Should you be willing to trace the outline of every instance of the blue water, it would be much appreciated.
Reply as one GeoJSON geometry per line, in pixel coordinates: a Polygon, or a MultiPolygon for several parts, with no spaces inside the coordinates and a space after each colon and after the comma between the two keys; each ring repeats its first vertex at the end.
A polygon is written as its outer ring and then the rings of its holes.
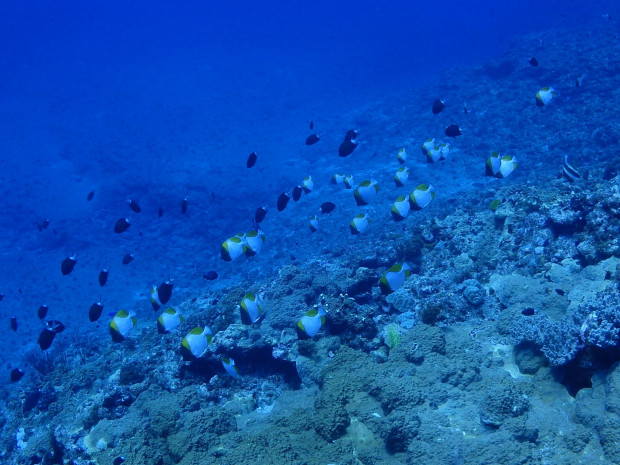
{"type": "MultiPolygon", "coordinates": [[[[421,117],[430,118],[431,101],[445,96],[425,93],[455,67],[475,68],[500,57],[522,36],[557,29],[582,31],[583,24],[598,24],[603,14],[620,15],[620,6],[615,1],[458,1],[444,2],[372,1],[343,2],[317,1],[215,2],[63,1],[3,2],[0,20],[0,290],[5,296],[0,305],[1,363],[3,373],[20,364],[23,352],[34,349],[41,326],[35,311],[43,302],[51,306],[48,317],[64,321],[69,332],[83,332],[108,344],[107,313],[123,308],[133,309],[145,320],[154,319],[147,297],[149,286],[173,277],[175,284],[175,304],[206,292],[216,292],[247,278],[264,279],[294,259],[303,261],[318,257],[333,240],[327,233],[315,240],[307,231],[307,220],[324,200],[343,200],[327,184],[332,172],[357,172],[357,179],[385,177],[381,153],[396,154],[397,144],[382,145],[381,133],[361,132],[362,147],[348,159],[339,159],[336,151],[344,133],[352,127],[397,124],[402,115],[413,124],[421,117]],[[250,230],[254,210],[263,203],[270,209],[264,224],[269,253],[241,263],[224,263],[218,255],[221,242],[237,233],[250,230]],[[275,211],[276,197],[312,174],[318,191],[280,214],[275,211]],[[101,296],[106,306],[99,326],[87,322],[88,307],[101,296]],[[79,263],[69,276],[60,275],[60,261],[76,252],[79,263]],[[128,233],[113,234],[114,220],[125,215],[133,221],[128,233]],[[110,283],[101,289],[97,282],[98,270],[110,266],[110,283]],[[389,101],[392,109],[382,116],[363,111],[389,101]],[[313,131],[323,136],[319,144],[308,148],[303,141],[313,131]],[[428,102],[406,115],[397,114],[399,104],[408,111],[413,100],[428,102]],[[255,168],[247,169],[244,163],[252,150],[260,154],[255,168]],[[126,200],[138,199],[143,211],[137,215],[129,210],[126,200]],[[221,278],[207,283],[202,274],[215,269],[221,278]],[[9,329],[9,316],[18,316],[18,332],[9,329]],[[130,265],[120,265],[126,252],[137,256],[130,265]],[[181,200],[188,197],[188,214],[181,214],[181,200]],[[36,225],[45,218],[51,224],[41,232],[36,225]]],[[[401,126],[401,143],[411,141],[410,156],[418,156],[418,144],[428,136],[401,126]]],[[[458,166],[450,179],[437,179],[436,185],[470,184],[458,166]]],[[[353,207],[342,207],[347,222],[353,207]]]]}

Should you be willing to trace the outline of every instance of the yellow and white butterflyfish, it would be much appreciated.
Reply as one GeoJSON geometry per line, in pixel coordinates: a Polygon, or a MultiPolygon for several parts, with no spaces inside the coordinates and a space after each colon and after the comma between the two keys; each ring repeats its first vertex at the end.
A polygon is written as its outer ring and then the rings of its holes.
{"type": "Polygon", "coordinates": [[[391,208],[391,214],[395,221],[401,221],[405,219],[408,215],[410,211],[410,205],[409,201],[407,197],[401,195],[396,199],[391,208]]]}
{"type": "Polygon", "coordinates": [[[433,146],[435,147],[431,148],[427,151],[427,162],[430,163],[434,163],[439,161],[442,160],[442,152],[439,146],[433,146]]]}
{"type": "Polygon", "coordinates": [[[435,195],[435,189],[432,185],[420,184],[412,191],[409,197],[410,205],[411,209],[415,210],[419,210],[424,208],[434,199],[435,195]]]}
{"type": "Polygon", "coordinates": [[[171,332],[178,328],[184,319],[180,312],[172,308],[167,308],[159,317],[157,320],[157,329],[160,334],[166,334],[171,332]]]}
{"type": "Polygon", "coordinates": [[[119,342],[124,340],[135,326],[137,321],[135,317],[135,313],[124,310],[119,310],[112,319],[109,325],[110,334],[114,342],[119,342]]]}
{"type": "Polygon", "coordinates": [[[321,307],[314,307],[305,313],[298,322],[296,327],[299,339],[305,339],[313,337],[317,334],[325,322],[327,312],[321,307]]]}
{"type": "Polygon", "coordinates": [[[150,295],[150,302],[154,311],[158,311],[161,308],[162,304],[159,298],[157,285],[156,287],[154,284],[151,288],[150,295]]]}
{"type": "Polygon", "coordinates": [[[230,376],[234,378],[238,378],[240,375],[238,369],[238,368],[235,364],[235,363],[234,359],[227,357],[221,357],[222,365],[225,370],[230,376]]]}
{"type": "Polygon", "coordinates": [[[333,175],[331,179],[331,184],[340,184],[344,182],[344,178],[345,178],[344,174],[337,173],[333,175]]]}
{"type": "Polygon", "coordinates": [[[354,183],[354,180],[352,175],[346,175],[343,180],[343,182],[345,186],[346,189],[351,189],[354,183]]]}
{"type": "Polygon", "coordinates": [[[242,323],[250,325],[256,322],[261,318],[262,314],[262,310],[259,298],[253,293],[247,293],[242,299],[239,306],[242,323]]]}
{"type": "Polygon", "coordinates": [[[181,354],[184,361],[191,361],[202,356],[207,350],[208,345],[212,339],[212,333],[209,327],[205,326],[204,328],[200,327],[193,328],[185,337],[182,341],[181,346],[181,354]]]}
{"type": "Polygon", "coordinates": [[[439,149],[441,153],[441,160],[443,160],[447,159],[451,151],[451,145],[448,143],[443,143],[439,145],[439,149]]]}
{"type": "Polygon", "coordinates": [[[409,265],[405,263],[401,264],[397,264],[390,267],[382,277],[379,282],[381,290],[383,294],[389,294],[399,289],[404,283],[407,277],[409,277],[411,273],[409,265]]]}
{"type": "Polygon", "coordinates": [[[517,158],[514,156],[507,155],[500,158],[500,166],[498,172],[496,173],[496,177],[501,178],[505,178],[510,174],[517,168],[518,164],[517,158]]]}
{"type": "Polygon", "coordinates": [[[402,187],[409,177],[409,171],[410,170],[405,167],[400,167],[397,171],[394,177],[394,180],[397,187],[402,187]]]}
{"type": "Polygon", "coordinates": [[[261,230],[253,230],[245,234],[245,243],[246,241],[245,255],[249,257],[257,254],[261,251],[263,244],[266,240],[265,235],[261,230]]]}
{"type": "Polygon", "coordinates": [[[310,219],[309,223],[309,227],[311,231],[311,232],[315,232],[318,230],[319,226],[319,217],[318,217],[315,215],[313,215],[310,219]]]}
{"type": "Polygon", "coordinates": [[[313,180],[311,176],[308,176],[303,180],[301,185],[305,193],[310,193],[313,189],[314,185],[313,180]]]}
{"type": "Polygon", "coordinates": [[[367,213],[356,215],[350,223],[350,228],[351,234],[356,235],[363,234],[367,230],[369,223],[369,219],[367,213]]]}
{"type": "Polygon", "coordinates": [[[428,139],[422,144],[421,149],[423,154],[428,157],[429,155],[429,151],[435,147],[435,140],[433,137],[432,139],[428,139]]]}
{"type": "Polygon", "coordinates": [[[407,155],[406,150],[405,148],[400,148],[397,155],[397,159],[400,164],[404,164],[405,163],[407,159],[407,155]]]}
{"type": "Polygon", "coordinates": [[[488,176],[496,176],[499,171],[501,163],[499,152],[495,151],[490,154],[485,164],[485,174],[488,176]]]}
{"type": "Polygon", "coordinates": [[[221,258],[226,261],[232,261],[238,258],[244,254],[246,250],[247,246],[245,235],[240,233],[228,239],[222,243],[220,253],[221,251],[221,258]]]}
{"type": "Polygon", "coordinates": [[[556,91],[551,87],[544,87],[536,93],[536,106],[544,106],[548,104],[556,95],[556,91]]]}
{"type": "Polygon", "coordinates": [[[379,188],[377,181],[373,180],[366,180],[361,183],[357,187],[354,192],[354,195],[357,205],[360,206],[366,205],[375,198],[379,188]]]}

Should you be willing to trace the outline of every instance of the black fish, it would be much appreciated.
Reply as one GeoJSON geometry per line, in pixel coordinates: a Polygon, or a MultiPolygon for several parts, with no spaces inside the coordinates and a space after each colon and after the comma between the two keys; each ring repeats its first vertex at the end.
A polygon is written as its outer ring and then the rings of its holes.
{"type": "Polygon", "coordinates": [[[557,288],[556,287],[555,291],[558,295],[563,296],[565,295],[565,291],[561,289],[557,288]]]}
{"type": "Polygon", "coordinates": [[[100,317],[104,308],[103,303],[101,302],[96,302],[91,305],[91,306],[89,310],[89,319],[92,323],[93,322],[97,321],[100,317]]]}
{"type": "Polygon", "coordinates": [[[75,256],[71,256],[64,259],[61,264],[61,271],[63,275],[67,275],[71,273],[73,270],[77,261],[75,256]]]}
{"type": "Polygon", "coordinates": [[[529,62],[530,65],[535,67],[538,66],[538,60],[534,57],[530,57],[529,62]]]}
{"type": "Polygon", "coordinates": [[[203,274],[203,278],[207,280],[214,280],[218,278],[218,276],[217,272],[213,271],[208,271],[207,273],[203,274]]]}
{"type": "Polygon", "coordinates": [[[55,337],[56,332],[49,329],[45,328],[40,334],[37,342],[41,349],[42,350],[47,350],[51,345],[55,337]]]}
{"type": "Polygon", "coordinates": [[[114,232],[119,234],[124,232],[129,228],[131,224],[128,218],[119,218],[115,223],[114,228],[114,232]]]}
{"type": "Polygon", "coordinates": [[[171,280],[169,280],[162,283],[157,289],[158,298],[160,303],[164,305],[170,300],[173,288],[173,284],[171,280]]]}
{"type": "Polygon", "coordinates": [[[255,164],[257,160],[257,154],[256,152],[252,152],[249,156],[246,163],[246,167],[248,168],[252,168],[255,164]]]}
{"type": "Polygon", "coordinates": [[[339,157],[345,157],[351,154],[355,149],[359,145],[355,139],[357,138],[358,134],[356,130],[349,130],[346,134],[344,140],[341,144],[339,148],[339,157]]]}
{"type": "Polygon", "coordinates": [[[41,232],[46,229],[47,229],[50,223],[49,220],[45,219],[43,219],[37,223],[37,227],[39,231],[40,232],[41,232]]]}
{"type": "Polygon", "coordinates": [[[4,298],[6,296],[2,293],[0,293],[0,300],[1,302],[4,298]]]}
{"type": "Polygon", "coordinates": [[[281,212],[285,209],[290,199],[290,194],[286,193],[282,193],[278,198],[277,203],[277,209],[280,213],[281,212]]]}
{"type": "Polygon", "coordinates": [[[35,408],[38,404],[42,396],[42,391],[37,390],[28,394],[25,399],[23,405],[23,412],[26,413],[35,408]]]}
{"type": "Polygon", "coordinates": [[[13,331],[17,331],[17,321],[16,316],[11,316],[10,319],[10,326],[13,331]]]}
{"type": "Polygon", "coordinates": [[[17,382],[22,379],[23,375],[24,377],[24,372],[20,369],[18,368],[16,368],[11,371],[10,378],[11,382],[17,382]]]}
{"type": "Polygon", "coordinates": [[[121,456],[117,457],[116,457],[113,462],[113,465],[120,465],[124,463],[125,462],[125,458],[121,456]]]}
{"type": "Polygon", "coordinates": [[[137,202],[138,201],[132,200],[134,199],[129,199],[128,202],[129,206],[133,212],[139,213],[141,212],[141,208],[137,202]]]}
{"type": "Polygon", "coordinates": [[[330,202],[324,202],[320,207],[321,214],[322,213],[328,214],[335,210],[336,205],[334,203],[330,202]]]}
{"type": "Polygon", "coordinates": [[[310,120],[309,123],[309,128],[311,131],[314,127],[314,125],[313,120],[310,120]]]}
{"type": "Polygon", "coordinates": [[[158,213],[158,217],[160,217],[160,219],[163,215],[163,207],[161,206],[159,206],[158,213]]]}
{"type": "Polygon", "coordinates": [[[267,213],[267,210],[263,205],[256,210],[254,220],[257,224],[263,221],[267,213]]]}
{"type": "Polygon", "coordinates": [[[98,280],[101,287],[102,287],[107,283],[109,272],[109,268],[103,268],[99,273],[98,280]]]}
{"type": "Polygon", "coordinates": [[[95,193],[94,191],[90,191],[87,196],[87,201],[91,201],[93,198],[95,193]]]}
{"type": "Polygon", "coordinates": [[[358,137],[358,133],[357,130],[355,130],[351,129],[350,131],[349,129],[345,135],[345,140],[353,140],[357,138],[358,137]]]}
{"type": "Polygon", "coordinates": [[[45,303],[38,308],[37,314],[38,318],[42,320],[43,319],[45,318],[48,312],[49,308],[45,303]]]}
{"type": "Polygon", "coordinates": [[[436,100],[433,102],[432,109],[432,113],[436,115],[440,113],[445,108],[445,104],[444,101],[440,100],[436,100]]]}
{"type": "Polygon", "coordinates": [[[57,334],[62,332],[66,329],[65,328],[64,324],[57,320],[50,320],[46,322],[46,329],[52,331],[57,334]]]}
{"type": "Polygon", "coordinates": [[[312,145],[316,144],[320,139],[320,137],[316,134],[310,134],[305,141],[305,144],[309,146],[312,145]]]}
{"type": "Polygon", "coordinates": [[[458,125],[452,124],[448,126],[447,126],[445,130],[445,132],[446,136],[451,137],[456,137],[462,135],[461,129],[460,129],[458,125]]]}
{"type": "Polygon", "coordinates": [[[182,214],[186,214],[187,213],[188,205],[188,201],[187,197],[183,199],[181,205],[181,210],[182,214]]]}
{"type": "Polygon", "coordinates": [[[524,309],[523,309],[521,313],[525,316],[531,316],[535,315],[536,311],[534,308],[529,307],[524,309]]]}
{"type": "Polygon", "coordinates": [[[297,186],[293,189],[292,193],[292,197],[295,202],[299,200],[303,191],[302,187],[301,186],[297,186]]]}
{"type": "Polygon", "coordinates": [[[130,253],[128,253],[123,257],[122,261],[122,264],[125,265],[129,264],[134,258],[134,255],[130,253]]]}
{"type": "Polygon", "coordinates": [[[470,112],[469,106],[468,106],[466,102],[464,102],[464,105],[463,110],[464,114],[466,114],[470,112]]]}

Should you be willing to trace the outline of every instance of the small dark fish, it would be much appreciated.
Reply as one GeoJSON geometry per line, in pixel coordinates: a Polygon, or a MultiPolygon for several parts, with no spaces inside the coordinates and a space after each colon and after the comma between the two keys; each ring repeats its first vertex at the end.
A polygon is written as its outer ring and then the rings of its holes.
{"type": "Polygon", "coordinates": [[[445,107],[445,102],[442,100],[437,100],[433,101],[432,109],[432,113],[436,115],[442,112],[445,107]]]}
{"type": "Polygon", "coordinates": [[[301,197],[303,190],[301,186],[297,186],[293,189],[292,193],[292,197],[295,202],[297,202],[301,197]]]}
{"type": "Polygon", "coordinates": [[[129,264],[134,259],[134,255],[130,253],[128,253],[123,257],[122,262],[122,264],[125,265],[129,264]]]}
{"type": "Polygon", "coordinates": [[[40,334],[37,342],[41,349],[42,350],[47,350],[51,345],[56,335],[56,332],[51,330],[46,327],[40,334]]]}
{"type": "Polygon", "coordinates": [[[98,280],[101,287],[103,287],[107,282],[109,274],[109,268],[103,268],[99,273],[98,280]]]}
{"type": "Polygon", "coordinates": [[[312,145],[316,144],[320,139],[320,137],[316,134],[310,134],[305,141],[305,144],[309,146],[312,145]]]}
{"type": "Polygon", "coordinates": [[[558,295],[563,296],[565,295],[565,291],[561,289],[557,288],[556,287],[555,291],[558,295]]]}
{"type": "Polygon", "coordinates": [[[18,328],[16,316],[11,316],[10,319],[10,326],[13,331],[17,331],[17,326],[18,328]]]}
{"type": "Polygon", "coordinates": [[[450,124],[452,125],[447,126],[445,130],[445,132],[446,136],[451,137],[456,137],[462,135],[462,134],[461,130],[459,126],[454,124],[450,124]]]}
{"type": "Polygon", "coordinates": [[[266,207],[262,206],[256,210],[254,220],[257,224],[262,222],[264,219],[267,213],[267,211],[266,207]]]}
{"type": "Polygon", "coordinates": [[[357,142],[350,140],[346,139],[348,140],[343,141],[340,146],[339,149],[339,156],[342,157],[346,157],[353,153],[354,149],[359,145],[357,142]]]}
{"type": "Polygon", "coordinates": [[[46,329],[47,329],[56,333],[57,334],[62,332],[66,329],[65,328],[64,324],[57,320],[50,320],[46,322],[46,329]]]}
{"type": "Polygon", "coordinates": [[[49,308],[45,303],[38,308],[37,315],[40,320],[44,319],[47,315],[49,308]]]}
{"type": "Polygon", "coordinates": [[[114,232],[119,234],[125,232],[131,225],[130,220],[127,218],[119,218],[115,223],[114,228],[114,232]]]}
{"type": "Polygon", "coordinates": [[[188,201],[187,197],[183,199],[181,205],[181,210],[182,214],[186,214],[187,213],[188,205],[188,201]]]}
{"type": "Polygon", "coordinates": [[[41,232],[46,229],[47,229],[50,223],[48,219],[43,219],[37,223],[37,227],[39,231],[40,232],[41,232]]]}
{"type": "Polygon", "coordinates": [[[1,302],[4,298],[6,296],[2,293],[0,293],[0,300],[1,302]]]}
{"type": "Polygon", "coordinates": [[[89,310],[89,319],[92,323],[93,322],[97,321],[100,317],[102,313],[104,308],[103,303],[99,301],[92,304],[89,310]]]}
{"type": "Polygon", "coordinates": [[[121,456],[117,457],[116,457],[113,462],[113,465],[120,465],[124,463],[125,462],[125,458],[121,456]]]}
{"type": "Polygon", "coordinates": [[[63,275],[67,275],[70,274],[73,270],[77,262],[76,255],[65,258],[62,262],[61,265],[61,271],[63,275]]]}
{"type": "Polygon", "coordinates": [[[309,128],[310,130],[314,129],[314,125],[313,120],[310,120],[309,123],[309,128]]]}
{"type": "Polygon", "coordinates": [[[42,396],[42,391],[36,390],[27,395],[24,401],[23,406],[23,412],[26,413],[35,408],[38,404],[42,396]]]}
{"type": "Polygon", "coordinates": [[[351,129],[350,131],[349,129],[345,135],[345,140],[353,140],[357,138],[359,134],[358,134],[357,130],[355,130],[351,129]]]}
{"type": "Polygon", "coordinates": [[[208,271],[207,273],[203,274],[203,278],[210,281],[214,280],[218,278],[218,276],[217,272],[213,271],[208,271]]]}
{"type": "Polygon", "coordinates": [[[463,110],[464,114],[468,114],[470,111],[470,109],[466,102],[464,102],[464,105],[463,110]]]}
{"type": "Polygon", "coordinates": [[[324,202],[320,207],[321,214],[322,213],[328,214],[335,210],[336,205],[334,203],[330,202],[324,202]]]}
{"type": "Polygon", "coordinates": [[[11,382],[17,382],[22,379],[23,375],[24,377],[24,372],[20,369],[18,368],[16,368],[11,371],[10,378],[11,382]]]}
{"type": "Polygon", "coordinates": [[[137,213],[139,213],[141,212],[141,208],[138,203],[138,202],[132,199],[129,199],[128,202],[129,206],[131,210],[137,213]]]}
{"type": "Polygon", "coordinates": [[[173,288],[173,284],[171,280],[169,280],[160,284],[160,285],[157,289],[158,298],[160,303],[164,305],[170,300],[173,288]]]}
{"type": "Polygon", "coordinates": [[[525,316],[532,316],[536,314],[536,310],[533,308],[530,307],[523,309],[521,313],[525,316]]]}
{"type": "Polygon", "coordinates": [[[583,75],[579,76],[578,76],[575,81],[575,87],[581,87],[583,83],[583,75]]]}
{"type": "Polygon", "coordinates": [[[286,193],[282,193],[278,198],[277,203],[277,209],[280,213],[281,212],[285,209],[290,199],[290,194],[286,193]]]}
{"type": "Polygon", "coordinates": [[[256,152],[252,152],[249,156],[246,163],[246,167],[248,168],[252,168],[255,164],[257,160],[257,154],[256,152]]]}
{"type": "Polygon", "coordinates": [[[161,206],[159,206],[158,211],[158,217],[160,217],[160,219],[163,215],[163,207],[161,206]]]}
{"type": "Polygon", "coordinates": [[[87,201],[91,201],[93,198],[95,193],[94,191],[90,191],[87,195],[87,201]]]}
{"type": "Polygon", "coordinates": [[[530,57],[529,62],[530,65],[534,67],[538,66],[538,60],[534,57],[530,57]]]}

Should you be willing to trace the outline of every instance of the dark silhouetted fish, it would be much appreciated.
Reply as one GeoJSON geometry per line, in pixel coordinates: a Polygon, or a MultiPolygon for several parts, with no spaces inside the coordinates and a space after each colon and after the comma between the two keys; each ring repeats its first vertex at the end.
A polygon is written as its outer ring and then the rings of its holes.
{"type": "Polygon", "coordinates": [[[91,201],[93,198],[95,193],[94,191],[90,191],[87,196],[87,201],[91,201]]]}
{"type": "Polygon", "coordinates": [[[125,462],[125,458],[121,456],[119,456],[115,458],[113,462],[113,465],[120,465],[124,463],[125,462]]]}
{"type": "Polygon", "coordinates": [[[283,193],[278,197],[277,204],[277,209],[279,212],[283,211],[286,207],[290,199],[291,198],[289,193],[283,193]]]}
{"type": "Polygon", "coordinates": [[[442,112],[445,107],[445,102],[442,100],[437,100],[433,101],[432,109],[432,113],[436,115],[442,112]]]}
{"type": "Polygon", "coordinates": [[[71,273],[73,270],[77,262],[76,256],[74,255],[64,259],[61,264],[61,271],[63,275],[67,275],[71,273]]]}
{"type": "Polygon", "coordinates": [[[248,168],[252,168],[255,164],[257,160],[257,154],[256,152],[252,152],[249,156],[246,163],[246,167],[248,168]]]}
{"type": "Polygon", "coordinates": [[[530,65],[534,67],[538,66],[538,60],[534,57],[530,57],[529,62],[530,65]]]}
{"type": "Polygon", "coordinates": [[[256,210],[254,220],[257,224],[262,222],[264,219],[267,213],[267,211],[266,207],[262,206],[256,210]]]}
{"type": "Polygon", "coordinates": [[[20,369],[18,368],[16,368],[11,371],[10,378],[11,382],[17,382],[22,379],[23,375],[24,377],[24,372],[20,369]]]}
{"type": "Polygon", "coordinates": [[[536,310],[534,308],[528,307],[524,309],[523,309],[521,313],[525,316],[532,316],[536,314],[536,310]]]}
{"type": "Polygon", "coordinates": [[[309,146],[312,145],[316,144],[320,139],[320,137],[316,134],[310,134],[305,141],[305,144],[309,146]]]}
{"type": "Polygon", "coordinates": [[[129,264],[134,259],[134,255],[130,253],[128,253],[123,257],[122,262],[122,264],[125,265],[129,264]]]}
{"type": "Polygon", "coordinates": [[[103,268],[99,273],[98,280],[101,287],[103,287],[107,282],[109,274],[109,268],[103,268]]]}
{"type": "Polygon", "coordinates": [[[314,129],[314,125],[313,120],[310,120],[309,123],[309,128],[310,130],[314,129]]]}
{"type": "Polygon", "coordinates": [[[40,334],[37,342],[41,349],[42,350],[47,350],[51,345],[56,335],[56,332],[51,330],[47,327],[42,330],[40,334]]]}
{"type": "Polygon", "coordinates": [[[293,189],[292,193],[292,197],[295,202],[299,200],[303,191],[302,187],[301,186],[297,186],[293,189]]]}
{"type": "Polygon", "coordinates": [[[115,223],[114,228],[114,232],[119,234],[125,232],[131,225],[130,220],[127,218],[119,218],[115,223]]]}
{"type": "Polygon", "coordinates": [[[160,219],[163,215],[163,207],[161,206],[159,206],[158,211],[158,217],[160,217],[160,219]]]}
{"type": "Polygon", "coordinates": [[[320,207],[321,214],[322,213],[328,214],[335,210],[336,205],[334,203],[330,202],[324,202],[320,207]]]}
{"type": "Polygon", "coordinates": [[[13,331],[17,331],[17,326],[18,328],[16,316],[11,316],[10,319],[10,326],[13,331]]]}
{"type": "Polygon", "coordinates": [[[162,282],[157,289],[157,293],[159,301],[163,306],[170,300],[174,284],[173,284],[171,280],[167,280],[169,281],[162,282]]]}
{"type": "Polygon", "coordinates": [[[187,213],[188,205],[188,201],[187,197],[183,199],[181,205],[181,210],[182,214],[186,214],[187,213]]]}
{"type": "Polygon", "coordinates": [[[356,140],[358,133],[356,130],[349,130],[346,134],[344,140],[341,144],[339,148],[339,157],[345,157],[351,154],[359,144],[356,140]]]}
{"type": "Polygon", "coordinates": [[[0,293],[0,300],[1,302],[4,298],[6,296],[2,293],[0,293]]]}
{"type": "Polygon", "coordinates": [[[26,413],[37,407],[38,403],[42,396],[42,392],[37,389],[26,396],[24,400],[22,408],[24,413],[26,413]]]}
{"type": "Polygon", "coordinates": [[[37,315],[39,319],[43,320],[47,315],[49,308],[45,303],[38,308],[37,315]]]}
{"type": "Polygon", "coordinates": [[[45,219],[43,219],[37,223],[37,227],[39,231],[40,232],[41,232],[46,229],[47,229],[50,223],[49,220],[45,219]]]}
{"type": "Polygon", "coordinates": [[[93,322],[97,321],[100,317],[102,313],[104,308],[103,303],[100,301],[92,304],[89,310],[89,319],[92,323],[93,322]]]}
{"type": "Polygon", "coordinates": [[[139,213],[141,212],[141,208],[138,203],[138,202],[132,199],[129,199],[128,202],[129,206],[131,210],[137,213],[139,213]]]}
{"type": "Polygon", "coordinates": [[[203,278],[207,280],[214,280],[218,278],[218,276],[217,272],[213,271],[209,271],[203,275],[203,278]]]}
{"type": "Polygon", "coordinates": [[[455,137],[462,135],[462,134],[461,130],[459,126],[454,124],[450,124],[452,125],[447,126],[445,130],[445,132],[446,136],[454,138],[455,137]]]}

